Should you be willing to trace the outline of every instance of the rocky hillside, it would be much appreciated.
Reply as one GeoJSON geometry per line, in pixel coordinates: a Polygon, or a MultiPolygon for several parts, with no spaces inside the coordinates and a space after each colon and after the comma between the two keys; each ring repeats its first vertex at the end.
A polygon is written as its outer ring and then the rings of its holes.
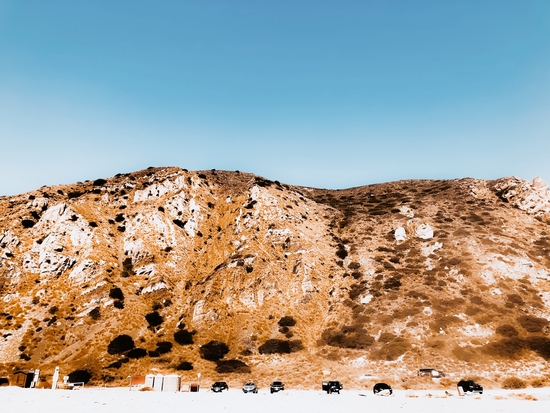
{"type": "Polygon", "coordinates": [[[246,173],[213,170],[193,172],[174,167],[158,168],[70,185],[47,187],[16,196],[0,198],[0,377],[18,369],[40,368],[46,378],[58,364],[64,374],[79,370],[88,372],[94,382],[123,382],[128,375],[153,372],[177,373],[192,382],[200,371],[206,381],[221,378],[238,383],[250,377],[265,385],[276,377],[294,386],[316,386],[321,379],[335,376],[356,387],[367,374],[387,375],[405,386],[418,367],[435,367],[450,373],[486,375],[493,380],[511,374],[529,377],[549,375],[550,343],[550,192],[543,181],[508,178],[493,180],[402,181],[341,190],[325,190],[286,185],[246,173]]]}

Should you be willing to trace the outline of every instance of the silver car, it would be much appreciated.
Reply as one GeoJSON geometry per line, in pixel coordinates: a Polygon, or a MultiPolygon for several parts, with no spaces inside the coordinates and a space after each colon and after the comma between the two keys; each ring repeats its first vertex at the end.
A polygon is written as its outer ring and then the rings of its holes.
{"type": "Polygon", "coordinates": [[[257,387],[254,382],[248,382],[244,385],[243,385],[242,389],[244,393],[258,393],[258,391],[257,387]]]}

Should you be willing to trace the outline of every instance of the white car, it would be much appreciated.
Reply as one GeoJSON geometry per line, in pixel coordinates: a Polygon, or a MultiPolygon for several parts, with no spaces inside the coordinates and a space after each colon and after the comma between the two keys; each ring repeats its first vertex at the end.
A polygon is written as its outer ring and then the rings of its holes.
{"type": "Polygon", "coordinates": [[[243,385],[242,389],[244,393],[258,393],[258,390],[256,385],[252,382],[248,382],[244,385],[243,385]]]}

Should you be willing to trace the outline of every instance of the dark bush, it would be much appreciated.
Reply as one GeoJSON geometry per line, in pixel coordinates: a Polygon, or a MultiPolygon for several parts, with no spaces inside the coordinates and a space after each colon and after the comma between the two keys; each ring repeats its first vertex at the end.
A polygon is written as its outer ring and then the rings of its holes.
{"type": "Polygon", "coordinates": [[[291,316],[284,316],[279,320],[278,325],[281,326],[292,327],[296,325],[296,323],[295,319],[291,316]]]}
{"type": "Polygon", "coordinates": [[[90,223],[89,221],[89,226],[93,228],[98,227],[98,224],[96,222],[92,221],[90,223]]]}
{"type": "Polygon", "coordinates": [[[182,221],[178,219],[174,219],[173,222],[176,225],[181,228],[185,228],[184,227],[187,222],[188,221],[182,221]]]}
{"type": "Polygon", "coordinates": [[[243,362],[239,360],[220,360],[216,362],[217,365],[215,370],[219,373],[250,373],[251,371],[250,367],[243,362]]]}
{"type": "Polygon", "coordinates": [[[73,372],[68,374],[70,384],[71,383],[77,383],[81,382],[85,384],[89,382],[92,377],[92,373],[84,369],[80,370],[77,370],[73,372]]]}
{"type": "Polygon", "coordinates": [[[516,319],[524,329],[531,333],[542,332],[543,328],[549,324],[548,320],[532,316],[522,316],[516,319]]]}
{"type": "Polygon", "coordinates": [[[149,326],[154,327],[161,325],[164,321],[163,317],[156,311],[155,311],[151,313],[150,313],[145,316],[146,321],[148,322],[149,326]]]}
{"type": "Polygon", "coordinates": [[[338,249],[335,254],[336,254],[336,256],[343,260],[347,257],[348,253],[343,244],[339,244],[338,247],[338,249]]]}
{"type": "Polygon", "coordinates": [[[188,371],[193,370],[193,364],[189,362],[185,361],[177,365],[176,370],[183,371],[188,371]]]}
{"type": "Polygon", "coordinates": [[[513,326],[506,324],[500,326],[496,328],[496,333],[505,337],[514,337],[518,336],[518,332],[513,326]]]}
{"type": "Polygon", "coordinates": [[[225,343],[217,341],[210,341],[210,342],[200,347],[199,351],[201,358],[211,361],[217,361],[223,358],[229,351],[229,347],[225,343]]]}
{"type": "Polygon", "coordinates": [[[117,354],[123,353],[130,350],[134,348],[135,346],[133,339],[128,335],[119,335],[109,343],[107,350],[108,353],[112,355],[117,354]]]}
{"type": "Polygon", "coordinates": [[[390,361],[396,360],[397,358],[403,354],[410,348],[410,344],[407,339],[400,337],[396,337],[392,339],[392,340],[385,344],[378,350],[377,355],[382,359],[390,361]]]}
{"type": "Polygon", "coordinates": [[[483,347],[483,351],[487,354],[492,356],[496,356],[506,358],[514,359],[524,351],[525,347],[525,342],[521,338],[515,337],[511,337],[509,338],[503,339],[496,342],[489,343],[483,347]]]}
{"type": "Polygon", "coordinates": [[[173,346],[174,345],[170,342],[158,342],[156,351],[160,353],[161,354],[165,354],[171,351],[173,346]]]}
{"type": "Polygon", "coordinates": [[[118,214],[117,214],[115,218],[115,222],[118,222],[119,223],[124,221],[125,219],[125,218],[124,214],[120,213],[118,214]]]}
{"type": "Polygon", "coordinates": [[[358,328],[359,329],[351,330],[343,329],[340,331],[332,329],[325,330],[322,334],[322,338],[326,343],[328,345],[334,347],[346,348],[361,349],[369,348],[374,342],[374,337],[370,336],[365,330],[358,328]]]}
{"type": "Polygon", "coordinates": [[[77,198],[83,195],[85,193],[78,191],[68,192],[68,198],[71,199],[77,198]]]}
{"type": "Polygon", "coordinates": [[[47,311],[52,315],[57,313],[58,312],[58,308],[57,306],[53,306],[47,311]]]}
{"type": "Polygon", "coordinates": [[[25,219],[21,221],[24,228],[31,228],[37,223],[34,221],[29,219],[25,219]]]}
{"type": "Polygon", "coordinates": [[[299,351],[303,349],[302,341],[298,340],[288,341],[290,340],[269,339],[262,345],[258,349],[261,354],[287,354],[299,351]]]}
{"type": "Polygon", "coordinates": [[[174,339],[178,344],[182,345],[186,345],[193,344],[193,338],[194,332],[191,332],[184,329],[180,330],[179,330],[174,333],[174,339]]]}
{"type": "Polygon", "coordinates": [[[124,309],[124,302],[120,300],[116,300],[115,302],[114,300],[113,306],[118,309],[124,309]]]}
{"type": "Polygon", "coordinates": [[[9,382],[8,378],[2,377],[0,377],[0,386],[5,386],[3,385],[9,386],[9,382]]]}
{"type": "Polygon", "coordinates": [[[286,340],[273,339],[269,339],[262,345],[258,349],[261,354],[287,354],[291,352],[289,342],[286,340]]]}
{"type": "Polygon", "coordinates": [[[125,278],[135,274],[133,267],[132,259],[128,257],[127,259],[126,257],[122,264],[123,268],[121,276],[125,278]]]}
{"type": "Polygon", "coordinates": [[[101,318],[100,309],[99,307],[96,307],[89,312],[89,316],[94,320],[96,321],[100,319],[101,318]]]}
{"type": "Polygon", "coordinates": [[[531,336],[526,338],[525,342],[529,349],[535,352],[540,356],[547,360],[550,360],[550,339],[546,337],[535,336],[531,336]]]}
{"type": "Polygon", "coordinates": [[[146,350],[141,348],[134,348],[127,353],[127,357],[133,359],[139,359],[144,357],[148,354],[146,350]]]}
{"type": "Polygon", "coordinates": [[[111,298],[120,300],[124,300],[124,295],[121,289],[117,287],[113,287],[115,288],[110,289],[109,296],[111,298]]]}
{"type": "Polygon", "coordinates": [[[148,356],[152,358],[156,358],[160,357],[160,353],[158,351],[154,350],[152,351],[148,351],[148,356]]]}
{"type": "Polygon", "coordinates": [[[105,185],[107,181],[104,179],[96,179],[93,183],[94,186],[101,186],[105,185]]]}
{"type": "Polygon", "coordinates": [[[399,278],[399,277],[390,276],[383,284],[384,289],[389,290],[399,290],[402,284],[399,278]]]}

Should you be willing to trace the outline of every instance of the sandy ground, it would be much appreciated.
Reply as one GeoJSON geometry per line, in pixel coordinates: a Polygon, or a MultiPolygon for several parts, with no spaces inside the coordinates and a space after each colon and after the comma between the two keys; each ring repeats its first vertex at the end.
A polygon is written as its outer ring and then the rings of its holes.
{"type": "Polygon", "coordinates": [[[261,389],[258,394],[243,394],[238,388],[219,394],[203,391],[199,393],[171,393],[130,391],[122,388],[117,389],[87,388],[72,391],[64,390],[23,389],[14,387],[2,387],[0,391],[0,404],[2,412],[29,411],[51,412],[106,413],[115,413],[128,412],[136,413],[167,412],[233,412],[237,413],[325,412],[329,413],[374,411],[379,412],[427,412],[442,413],[507,412],[522,413],[550,411],[550,388],[517,390],[513,391],[500,390],[488,391],[482,395],[470,396],[446,395],[444,391],[397,391],[391,397],[381,397],[365,391],[344,391],[340,394],[329,395],[319,391],[287,391],[270,395],[269,390],[261,389]]]}

